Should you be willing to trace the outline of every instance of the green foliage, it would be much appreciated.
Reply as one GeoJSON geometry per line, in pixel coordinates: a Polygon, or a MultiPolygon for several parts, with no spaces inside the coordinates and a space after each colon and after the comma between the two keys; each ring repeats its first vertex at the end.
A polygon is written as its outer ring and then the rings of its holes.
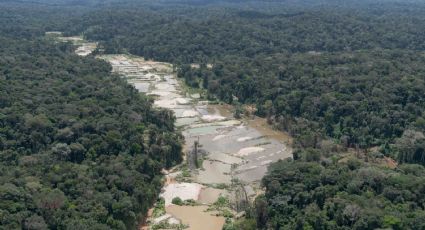
{"type": "MultiPolygon", "coordinates": [[[[156,199],[161,185],[160,170],[181,162],[181,137],[176,134],[168,111],[152,109],[151,100],[143,96],[118,77],[110,74],[110,66],[90,56],[83,59],[72,54],[74,47],[41,38],[46,30],[61,30],[68,34],[81,34],[100,43],[107,53],[129,52],[146,58],[175,63],[179,76],[190,86],[207,90],[208,98],[238,105],[234,115],[240,116],[239,103],[256,104],[257,113],[279,129],[287,131],[294,137],[294,161],[283,161],[272,165],[263,183],[268,192],[255,201],[255,218],[226,225],[231,229],[269,228],[274,229],[422,229],[425,222],[423,189],[425,171],[421,165],[402,165],[396,170],[387,170],[352,160],[339,164],[334,152],[349,147],[367,148],[381,145],[380,153],[396,158],[399,162],[425,164],[424,112],[425,64],[423,32],[425,9],[423,3],[404,2],[360,1],[339,6],[340,1],[321,0],[314,3],[244,2],[233,1],[222,3],[191,0],[189,4],[207,4],[203,7],[188,7],[180,1],[163,3],[122,1],[111,9],[112,0],[99,2],[95,0],[78,3],[76,7],[64,0],[51,1],[47,4],[37,4],[38,0],[30,3],[8,1],[0,4],[0,152],[0,223],[4,229],[110,229],[133,229],[156,199]],[[191,68],[191,63],[200,63],[199,68],[191,68]]],[[[225,207],[221,199],[216,207],[225,207]]]]}
{"type": "Polygon", "coordinates": [[[402,136],[396,140],[394,147],[396,152],[395,154],[399,162],[406,163],[404,162],[411,163],[419,163],[425,165],[425,136],[422,131],[409,130],[405,130],[402,136]]]}
{"type": "Polygon", "coordinates": [[[399,218],[392,216],[384,216],[383,225],[384,227],[394,229],[403,229],[402,226],[402,222],[399,218]]]}
{"type": "Polygon", "coordinates": [[[214,184],[213,187],[217,189],[228,189],[229,187],[230,186],[224,183],[220,183],[218,184],[214,184]]]}
{"type": "Polygon", "coordinates": [[[151,227],[152,230],[169,229],[182,230],[188,228],[188,226],[183,224],[171,224],[165,221],[162,222],[158,224],[156,224],[151,227]]]}
{"type": "Polygon", "coordinates": [[[165,214],[166,213],[165,206],[165,200],[162,198],[160,198],[155,204],[152,215],[153,218],[156,218],[161,216],[165,214]]]}
{"type": "Polygon", "coordinates": [[[224,226],[223,225],[223,230],[242,230],[240,229],[247,230],[256,230],[256,224],[254,219],[242,219],[234,221],[234,222],[229,219],[227,219],[227,220],[224,226]]]}
{"type": "Polygon", "coordinates": [[[228,198],[227,197],[219,196],[219,197],[216,202],[213,203],[213,205],[219,208],[223,208],[229,206],[230,203],[228,198]]]}
{"type": "Polygon", "coordinates": [[[25,8],[11,8],[7,10],[1,5],[1,11],[6,13],[0,15],[0,222],[1,229],[135,229],[156,199],[161,187],[161,169],[171,167],[181,161],[181,136],[175,132],[173,125],[175,119],[152,107],[152,101],[139,93],[119,77],[110,73],[111,67],[106,63],[91,57],[79,57],[73,53],[73,47],[69,44],[56,44],[40,36],[43,32],[37,21],[49,16],[37,15],[38,9],[31,11],[35,16],[32,22],[28,16],[21,21],[17,20],[29,10],[25,8]]]}
{"type": "Polygon", "coordinates": [[[183,205],[188,206],[194,206],[198,205],[197,201],[196,201],[192,199],[187,199],[189,200],[184,200],[183,203],[183,205]]]}
{"type": "Polygon", "coordinates": [[[219,197],[213,204],[211,204],[207,210],[210,211],[218,211],[219,215],[220,215],[226,218],[232,218],[235,216],[230,208],[230,201],[228,197],[220,196],[219,197]]]}
{"type": "Polygon", "coordinates": [[[182,172],[182,177],[190,177],[191,176],[190,172],[187,168],[187,167],[183,169],[182,172]]]}
{"type": "Polygon", "coordinates": [[[179,197],[174,197],[172,200],[172,204],[179,205],[179,206],[183,205],[183,202],[181,198],[179,197]]]}
{"type": "Polygon", "coordinates": [[[288,229],[372,229],[381,228],[404,229],[417,229],[425,216],[425,212],[421,200],[425,199],[424,195],[421,191],[424,180],[425,167],[418,165],[403,165],[402,170],[392,170],[362,163],[351,159],[348,163],[341,163],[325,165],[321,165],[315,162],[293,161],[284,161],[273,164],[268,174],[263,180],[263,185],[267,188],[265,197],[258,197],[255,203],[256,212],[256,223],[259,228],[288,229]]]}
{"type": "MultiPolygon", "coordinates": [[[[297,7],[273,3],[274,7],[267,7],[257,2],[253,11],[247,11],[239,6],[232,9],[208,10],[211,8],[191,10],[183,6],[175,10],[167,10],[161,7],[154,11],[138,7],[117,9],[112,12],[106,8],[91,12],[74,20],[74,25],[68,25],[63,29],[74,34],[84,33],[87,38],[99,41],[108,53],[128,52],[157,60],[171,62],[177,65],[178,75],[191,87],[204,87],[208,92],[208,97],[235,104],[243,103],[256,104],[257,115],[264,116],[280,130],[288,131],[295,139],[295,146],[305,148],[319,148],[321,140],[330,137],[345,147],[356,147],[365,148],[391,143],[407,129],[425,127],[423,117],[425,81],[420,77],[425,74],[425,57],[422,52],[425,48],[421,33],[424,22],[425,8],[423,4],[375,4],[365,1],[359,4],[349,4],[344,7],[336,7],[333,3],[317,10],[299,3],[297,7]],[[191,63],[199,63],[197,67],[191,67],[191,63]]],[[[234,114],[239,117],[241,112],[238,105],[234,114]]]]}

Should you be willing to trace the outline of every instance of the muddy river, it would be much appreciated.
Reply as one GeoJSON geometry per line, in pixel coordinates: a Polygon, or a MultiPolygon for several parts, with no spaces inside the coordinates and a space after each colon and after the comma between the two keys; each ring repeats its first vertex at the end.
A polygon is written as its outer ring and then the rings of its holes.
{"type": "MultiPolygon", "coordinates": [[[[197,147],[200,151],[198,156],[199,168],[188,167],[186,162],[172,170],[165,172],[166,180],[161,196],[165,201],[165,214],[158,217],[153,217],[148,221],[153,225],[165,222],[172,225],[177,224],[189,229],[202,229],[217,230],[221,229],[226,220],[216,210],[206,211],[211,206],[221,197],[225,197],[231,202],[238,202],[240,191],[240,187],[249,201],[261,192],[260,181],[265,174],[269,164],[278,160],[292,157],[292,151],[289,144],[290,138],[281,132],[277,132],[270,128],[263,119],[259,118],[238,120],[233,118],[232,107],[228,105],[212,105],[207,101],[200,100],[200,94],[190,94],[185,91],[182,83],[178,80],[171,64],[146,60],[141,57],[126,55],[100,55],[96,57],[111,63],[114,72],[118,73],[137,89],[144,94],[155,96],[154,106],[173,110],[177,119],[176,124],[181,130],[185,138],[185,154],[193,149],[195,141],[199,143],[197,147]],[[172,205],[172,199],[177,197],[193,201],[191,205],[172,205]]],[[[84,55],[91,52],[94,43],[88,44],[74,37],[77,41],[76,44],[87,44],[80,50],[85,50],[84,55]]],[[[72,38],[60,38],[66,41],[72,40],[72,38]]],[[[234,206],[229,205],[229,210],[234,206]]],[[[236,214],[235,210],[231,211],[236,214]]]]}

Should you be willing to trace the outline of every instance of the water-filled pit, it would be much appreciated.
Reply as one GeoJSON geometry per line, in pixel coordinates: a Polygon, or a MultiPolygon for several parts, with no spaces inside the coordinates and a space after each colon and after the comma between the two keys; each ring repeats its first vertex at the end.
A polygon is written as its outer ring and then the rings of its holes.
{"type": "Polygon", "coordinates": [[[280,135],[263,123],[262,119],[252,121],[236,120],[232,117],[231,107],[226,105],[211,105],[206,101],[200,101],[200,94],[184,94],[170,64],[148,61],[138,57],[119,55],[109,55],[99,57],[110,62],[113,66],[114,71],[131,78],[130,83],[132,82],[138,90],[149,95],[155,95],[154,106],[173,110],[177,119],[176,126],[181,127],[185,139],[186,149],[190,149],[194,142],[199,140],[200,148],[207,152],[207,157],[203,160],[201,169],[193,170],[190,174],[191,183],[180,183],[170,179],[164,187],[161,196],[165,198],[167,213],[173,217],[190,226],[189,229],[204,229],[206,225],[212,230],[220,230],[224,223],[224,218],[215,216],[210,212],[204,212],[208,206],[213,203],[221,195],[232,197],[232,189],[228,190],[218,189],[211,187],[219,184],[232,185],[232,178],[238,179],[243,183],[247,194],[255,195],[259,180],[263,177],[267,170],[267,166],[271,163],[291,156],[291,150],[280,135]],[[171,199],[178,196],[184,200],[193,199],[204,205],[196,206],[181,206],[171,205],[171,199]]]}

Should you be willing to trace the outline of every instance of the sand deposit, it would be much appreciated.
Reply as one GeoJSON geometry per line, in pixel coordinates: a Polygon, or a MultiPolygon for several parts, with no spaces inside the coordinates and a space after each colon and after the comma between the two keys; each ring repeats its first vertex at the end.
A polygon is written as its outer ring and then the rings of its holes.
{"type": "Polygon", "coordinates": [[[243,148],[238,151],[236,155],[239,156],[247,156],[253,153],[261,152],[265,150],[264,148],[260,147],[245,147],[247,148],[243,148]]]}
{"type": "Polygon", "coordinates": [[[164,198],[165,202],[166,207],[167,206],[172,204],[172,199],[176,197],[178,197],[182,199],[183,200],[190,200],[188,199],[198,200],[199,195],[203,186],[201,184],[193,183],[173,183],[175,184],[170,184],[165,186],[163,189],[164,191],[160,195],[160,197],[164,198]]]}

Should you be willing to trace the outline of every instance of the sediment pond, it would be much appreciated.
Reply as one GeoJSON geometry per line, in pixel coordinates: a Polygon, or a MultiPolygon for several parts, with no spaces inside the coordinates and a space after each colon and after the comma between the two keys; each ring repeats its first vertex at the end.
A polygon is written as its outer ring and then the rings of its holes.
{"type": "MultiPolygon", "coordinates": [[[[202,101],[199,94],[190,94],[185,91],[182,84],[177,78],[172,65],[168,63],[149,61],[141,57],[126,55],[100,55],[96,57],[111,63],[114,72],[119,74],[142,93],[154,96],[155,100],[154,106],[173,110],[176,116],[176,126],[180,128],[185,138],[185,153],[193,149],[195,141],[199,143],[198,147],[203,151],[200,167],[196,169],[181,166],[165,173],[167,179],[161,195],[165,200],[165,214],[159,217],[151,217],[150,224],[157,224],[161,221],[167,221],[171,224],[182,224],[192,229],[204,229],[207,225],[209,230],[220,230],[225,222],[225,218],[219,215],[217,211],[205,211],[221,196],[228,197],[229,201],[238,202],[236,187],[242,188],[249,199],[253,199],[257,194],[261,193],[259,182],[266,172],[269,164],[278,160],[292,157],[292,151],[289,145],[290,139],[285,134],[275,131],[269,127],[263,119],[259,118],[235,120],[232,115],[232,107],[228,105],[212,105],[207,101],[202,101]],[[190,205],[177,206],[172,204],[172,199],[176,197],[183,199],[189,199],[195,202],[190,205]]],[[[76,44],[86,44],[78,39],[76,44]]],[[[71,38],[60,38],[65,41],[72,40],[71,38]]]]}
{"type": "MultiPolygon", "coordinates": [[[[167,213],[179,220],[184,224],[189,225],[189,229],[198,229],[196,225],[207,226],[212,230],[220,230],[224,222],[224,218],[205,211],[204,206],[177,206],[170,203],[174,197],[185,198],[189,197],[199,203],[207,206],[212,204],[221,196],[227,196],[232,201],[236,200],[232,184],[239,183],[248,195],[254,197],[259,191],[259,182],[266,172],[269,164],[278,160],[290,157],[293,153],[286,142],[287,138],[282,134],[281,136],[261,121],[253,121],[237,120],[232,117],[231,107],[224,105],[210,105],[205,101],[200,101],[198,95],[193,96],[185,92],[181,84],[176,77],[171,64],[147,61],[140,57],[121,55],[104,55],[98,57],[109,62],[113,67],[113,71],[118,73],[127,78],[129,83],[137,87],[143,82],[143,93],[156,96],[155,106],[169,109],[174,111],[177,119],[176,125],[180,127],[185,138],[185,149],[189,150],[193,148],[195,141],[199,141],[199,148],[206,152],[200,168],[190,170],[190,175],[184,183],[174,179],[174,186],[166,185],[163,190],[167,213]],[[221,186],[228,189],[219,190],[214,187],[221,186]],[[202,219],[201,223],[196,219],[202,219]]],[[[253,118],[259,120],[262,118],[253,118]]]]}

